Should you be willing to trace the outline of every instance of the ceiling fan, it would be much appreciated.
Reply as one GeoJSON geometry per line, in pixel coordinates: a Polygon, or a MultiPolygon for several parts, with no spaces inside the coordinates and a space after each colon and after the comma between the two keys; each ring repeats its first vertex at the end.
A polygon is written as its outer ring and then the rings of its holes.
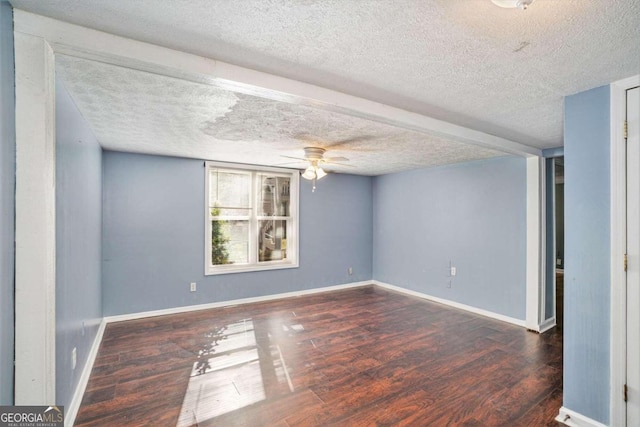
{"type": "Polygon", "coordinates": [[[301,175],[304,179],[311,180],[313,183],[312,191],[314,192],[316,187],[316,181],[327,175],[327,173],[321,166],[325,164],[338,164],[346,166],[351,166],[338,162],[345,162],[350,160],[344,157],[324,157],[325,149],[320,147],[305,147],[304,150],[305,154],[303,158],[282,155],[282,157],[298,160],[304,162],[308,162],[309,165],[301,175]]]}

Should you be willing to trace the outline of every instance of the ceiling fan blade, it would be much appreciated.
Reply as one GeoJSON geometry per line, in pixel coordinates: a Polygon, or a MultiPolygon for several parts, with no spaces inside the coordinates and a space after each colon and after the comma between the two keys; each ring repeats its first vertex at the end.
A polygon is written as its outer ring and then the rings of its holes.
{"type": "Polygon", "coordinates": [[[335,162],[328,162],[327,165],[331,166],[335,165],[347,167],[351,168],[355,168],[355,166],[353,165],[343,163],[335,162]]]}
{"type": "MultiPolygon", "coordinates": [[[[301,161],[297,161],[293,162],[287,162],[275,164],[272,165],[275,166],[280,166],[293,165],[305,163],[306,165],[306,160],[305,162],[301,161]]],[[[299,166],[302,167],[304,167],[304,165],[299,166]]]]}
{"type": "Polygon", "coordinates": [[[289,156],[285,155],[281,155],[281,157],[293,159],[298,160],[302,162],[307,162],[308,160],[308,159],[297,157],[289,156]]]}
{"type": "Polygon", "coordinates": [[[322,159],[325,162],[329,163],[342,162],[349,161],[349,159],[344,157],[340,157],[326,157],[322,159]]]}
{"type": "Polygon", "coordinates": [[[363,147],[362,143],[379,138],[379,136],[364,134],[366,135],[355,136],[339,140],[331,140],[312,135],[305,132],[293,134],[294,138],[326,149],[327,150],[347,150],[351,149],[350,145],[354,145],[357,146],[358,151],[373,151],[363,147]]]}

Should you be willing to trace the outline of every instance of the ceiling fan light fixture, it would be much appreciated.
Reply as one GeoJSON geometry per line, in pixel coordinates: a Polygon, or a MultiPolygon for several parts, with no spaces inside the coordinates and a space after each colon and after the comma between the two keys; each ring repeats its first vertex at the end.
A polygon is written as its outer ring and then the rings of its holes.
{"type": "Polygon", "coordinates": [[[318,179],[318,180],[326,176],[327,174],[321,167],[317,167],[315,171],[316,179],[318,179]]]}
{"type": "Polygon", "coordinates": [[[313,165],[311,165],[307,167],[305,171],[301,176],[305,179],[310,180],[316,179],[317,176],[315,168],[313,165]]]}
{"type": "Polygon", "coordinates": [[[505,8],[513,8],[526,9],[536,0],[491,0],[494,4],[500,7],[505,8]]]}
{"type": "Polygon", "coordinates": [[[348,159],[341,157],[324,158],[325,149],[320,147],[305,147],[304,150],[305,154],[304,158],[293,157],[289,156],[282,156],[308,162],[308,165],[301,174],[301,177],[312,182],[312,192],[315,192],[316,186],[316,181],[321,179],[329,174],[319,165],[326,163],[334,163],[337,161],[348,161],[348,159]]]}

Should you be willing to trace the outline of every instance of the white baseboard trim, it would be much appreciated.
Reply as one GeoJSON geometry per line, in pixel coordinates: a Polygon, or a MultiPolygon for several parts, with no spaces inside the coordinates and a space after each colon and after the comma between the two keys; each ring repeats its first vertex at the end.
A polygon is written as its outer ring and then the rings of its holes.
{"type": "Polygon", "coordinates": [[[344,284],[285,293],[254,297],[203,304],[179,307],[150,311],[120,315],[108,316],[104,318],[105,322],[109,323],[153,317],[174,314],[217,308],[268,301],[272,300],[295,297],[319,293],[373,285],[375,281],[369,280],[370,281],[355,282],[344,284]]]}
{"type": "Polygon", "coordinates": [[[566,408],[564,406],[560,408],[558,416],[554,419],[558,422],[570,427],[606,427],[605,425],[599,422],[578,413],[566,408]]]}
{"type": "Polygon", "coordinates": [[[65,409],[65,427],[71,427],[73,426],[85,392],[90,376],[104,333],[106,325],[105,319],[103,318],[99,326],[91,347],[76,389],[73,395],[70,403],[65,409]]]}
{"type": "Polygon", "coordinates": [[[311,289],[277,294],[211,303],[142,312],[121,315],[107,316],[103,319],[107,323],[141,319],[151,317],[224,307],[295,297],[319,293],[361,287],[371,285],[376,285],[391,290],[453,307],[498,320],[513,324],[518,326],[525,327],[525,320],[518,319],[475,307],[453,301],[433,296],[375,280],[364,281],[311,289]]]}
{"type": "Polygon", "coordinates": [[[375,280],[372,280],[373,284],[391,290],[424,299],[470,312],[494,319],[513,324],[518,326],[525,327],[526,323],[525,320],[518,319],[496,313],[475,307],[453,301],[437,297],[411,290],[375,280]]]}
{"type": "Polygon", "coordinates": [[[539,328],[539,333],[543,333],[551,329],[556,326],[556,320],[555,316],[549,319],[548,319],[541,324],[539,328]]]}

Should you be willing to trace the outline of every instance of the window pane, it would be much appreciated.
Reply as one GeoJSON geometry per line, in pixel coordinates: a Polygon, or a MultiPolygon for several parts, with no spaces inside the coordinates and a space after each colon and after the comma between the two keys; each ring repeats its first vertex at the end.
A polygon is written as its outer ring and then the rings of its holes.
{"type": "Polygon", "coordinates": [[[288,258],[286,254],[287,250],[287,220],[261,220],[259,223],[259,234],[258,238],[259,242],[259,262],[268,261],[284,260],[288,258]]]}
{"type": "Polygon", "coordinates": [[[258,216],[289,216],[290,196],[290,177],[286,177],[263,175],[259,175],[260,186],[258,191],[260,191],[259,197],[258,212],[258,216]]]}
{"type": "Polygon", "coordinates": [[[243,209],[231,209],[227,208],[211,207],[210,210],[212,217],[223,216],[240,216],[249,217],[251,214],[251,208],[243,209]]]}
{"type": "Polygon", "coordinates": [[[212,265],[237,264],[244,264],[248,263],[249,255],[249,221],[223,220],[213,220],[211,223],[211,234],[212,244],[211,259],[212,265]]]}
{"type": "Polygon", "coordinates": [[[209,206],[219,208],[243,208],[247,209],[251,207],[250,198],[250,193],[251,183],[250,174],[218,169],[212,169],[209,174],[210,183],[209,188],[209,206]]]}

